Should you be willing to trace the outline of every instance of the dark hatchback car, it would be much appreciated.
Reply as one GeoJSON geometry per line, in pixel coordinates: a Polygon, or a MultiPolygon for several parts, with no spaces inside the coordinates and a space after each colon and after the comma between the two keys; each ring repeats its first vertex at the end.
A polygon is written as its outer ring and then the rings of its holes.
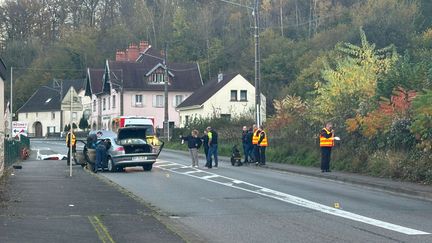
{"type": "MultiPolygon", "coordinates": [[[[145,171],[150,171],[161,151],[163,147],[163,142],[155,150],[155,146],[147,143],[146,136],[146,132],[147,128],[143,127],[126,127],[118,129],[118,134],[111,131],[104,131],[102,130],[90,132],[89,137],[95,136],[95,134],[100,133],[97,139],[107,141],[107,155],[106,160],[102,163],[102,167],[112,172],[121,171],[126,167],[142,166],[145,171]]],[[[88,166],[91,171],[94,167],[95,161],[95,149],[90,144],[88,140],[82,151],[77,151],[78,158],[86,161],[88,166]]]]}

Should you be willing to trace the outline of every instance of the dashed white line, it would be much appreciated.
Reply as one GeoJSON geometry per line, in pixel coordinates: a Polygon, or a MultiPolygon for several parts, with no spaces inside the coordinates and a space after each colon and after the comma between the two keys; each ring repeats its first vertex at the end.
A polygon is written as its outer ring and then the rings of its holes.
{"type": "MultiPolygon", "coordinates": [[[[334,208],[311,201],[295,196],[256,185],[246,182],[219,175],[206,171],[201,171],[209,174],[208,176],[199,176],[195,175],[195,172],[188,171],[184,172],[178,171],[176,169],[164,168],[165,163],[177,164],[171,162],[159,160],[154,166],[159,168],[162,170],[166,170],[176,174],[180,174],[196,178],[237,189],[257,194],[299,206],[318,211],[324,213],[371,225],[409,235],[425,235],[430,233],[406,227],[371,218],[360,215],[339,209],[334,208]],[[253,190],[241,187],[237,184],[244,184],[256,188],[256,190],[253,190]],[[215,178],[222,178],[226,180],[230,180],[230,182],[220,182],[216,180],[211,180],[215,178]]],[[[196,170],[200,172],[201,170],[196,170]]]]}

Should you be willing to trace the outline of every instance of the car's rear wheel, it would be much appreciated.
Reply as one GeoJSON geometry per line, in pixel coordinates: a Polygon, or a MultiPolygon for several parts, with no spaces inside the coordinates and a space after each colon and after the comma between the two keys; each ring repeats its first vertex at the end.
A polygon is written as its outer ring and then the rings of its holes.
{"type": "Polygon", "coordinates": [[[152,169],[152,164],[145,164],[147,165],[143,165],[143,170],[146,171],[151,171],[152,169]]]}
{"type": "Polygon", "coordinates": [[[113,160],[111,160],[113,159],[109,157],[108,159],[108,163],[107,166],[109,171],[112,172],[116,172],[117,170],[116,165],[115,165],[113,160]]]}

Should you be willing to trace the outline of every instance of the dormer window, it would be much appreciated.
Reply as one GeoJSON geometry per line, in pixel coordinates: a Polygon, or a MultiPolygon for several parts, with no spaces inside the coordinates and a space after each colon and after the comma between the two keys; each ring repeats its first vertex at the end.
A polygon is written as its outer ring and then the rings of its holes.
{"type": "Polygon", "coordinates": [[[154,73],[149,77],[150,79],[150,83],[155,84],[164,84],[164,74],[162,73],[154,73]]]}

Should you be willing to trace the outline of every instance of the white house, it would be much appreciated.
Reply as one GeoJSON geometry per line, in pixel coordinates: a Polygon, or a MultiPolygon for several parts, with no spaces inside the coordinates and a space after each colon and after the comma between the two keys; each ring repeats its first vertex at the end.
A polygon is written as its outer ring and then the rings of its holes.
{"type": "MultiPolygon", "coordinates": [[[[228,75],[219,74],[217,78],[213,79],[206,83],[203,87],[196,91],[186,99],[177,107],[180,117],[180,126],[183,127],[194,119],[218,117],[235,118],[243,116],[250,116],[251,120],[255,115],[255,87],[240,74],[228,75]]],[[[265,104],[266,100],[265,96],[261,94],[261,107],[261,121],[265,121],[266,115],[265,104]]]]}
{"type": "Polygon", "coordinates": [[[65,126],[71,122],[78,126],[83,113],[85,113],[89,116],[89,111],[85,112],[89,107],[91,102],[89,97],[84,97],[85,85],[84,87],[85,81],[84,79],[77,80],[63,80],[60,87],[48,86],[42,86],[30,97],[24,105],[17,110],[18,118],[19,121],[27,121],[29,125],[28,130],[29,135],[37,137],[47,136],[48,134],[59,133],[63,131],[65,126]],[[74,104],[73,107],[79,107],[79,110],[75,109],[71,113],[70,106],[71,97],[74,104]]]}
{"type": "Polygon", "coordinates": [[[5,127],[5,123],[4,118],[3,113],[4,115],[4,81],[6,78],[6,67],[4,63],[0,57],[0,94],[2,95],[0,99],[0,176],[2,175],[4,168],[4,141],[5,127]]]}

